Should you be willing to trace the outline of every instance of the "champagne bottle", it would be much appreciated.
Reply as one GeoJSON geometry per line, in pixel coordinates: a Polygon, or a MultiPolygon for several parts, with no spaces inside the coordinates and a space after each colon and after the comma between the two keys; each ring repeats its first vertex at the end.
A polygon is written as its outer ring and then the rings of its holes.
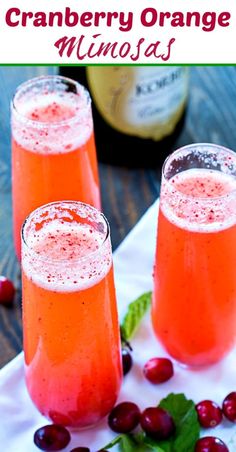
{"type": "Polygon", "coordinates": [[[62,74],[76,79],[81,83],[88,87],[93,101],[93,111],[96,143],[99,161],[121,165],[137,167],[148,167],[160,164],[172,150],[173,145],[183,126],[188,96],[188,69],[183,66],[106,66],[64,67],[59,70],[62,74]]]}

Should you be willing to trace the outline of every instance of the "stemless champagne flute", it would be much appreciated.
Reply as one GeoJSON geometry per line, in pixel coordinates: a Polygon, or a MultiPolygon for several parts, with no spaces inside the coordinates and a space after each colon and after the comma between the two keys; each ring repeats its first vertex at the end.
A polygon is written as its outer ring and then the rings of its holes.
{"type": "Polygon", "coordinates": [[[33,79],[19,86],[16,92],[11,105],[12,121],[12,181],[14,237],[16,252],[20,259],[20,231],[23,221],[29,213],[41,205],[62,199],[79,200],[100,209],[100,198],[97,161],[94,140],[90,97],[85,88],[72,80],[57,76],[48,76],[33,79]]]}
{"type": "Polygon", "coordinates": [[[41,413],[56,423],[81,428],[93,425],[108,413],[116,402],[122,380],[119,329],[113,273],[109,225],[102,213],[88,205],[78,202],[62,201],[42,206],[30,214],[23,225],[22,237],[23,328],[26,382],[30,396],[41,413]]]}
{"type": "Polygon", "coordinates": [[[181,148],[168,157],[163,167],[160,202],[156,256],[154,272],[154,289],[152,311],[153,326],[158,337],[172,356],[181,362],[191,366],[208,365],[221,359],[234,346],[236,331],[236,153],[214,144],[194,144],[181,148]]]}

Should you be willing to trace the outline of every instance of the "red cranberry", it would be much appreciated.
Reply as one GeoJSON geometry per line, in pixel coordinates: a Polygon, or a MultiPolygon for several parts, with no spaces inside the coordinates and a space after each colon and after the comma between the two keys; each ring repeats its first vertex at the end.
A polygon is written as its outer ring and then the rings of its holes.
{"type": "Polygon", "coordinates": [[[228,420],[232,422],[236,422],[236,392],[232,392],[228,395],[227,395],[223,402],[223,407],[222,405],[223,412],[225,416],[228,420]]]}
{"type": "Polygon", "coordinates": [[[12,282],[5,277],[4,276],[0,276],[0,303],[3,304],[11,304],[13,301],[15,293],[15,288],[12,282]]]}
{"type": "Polygon", "coordinates": [[[198,440],[195,446],[195,452],[229,452],[228,448],[223,441],[218,438],[214,437],[203,437],[198,440]]]}
{"type": "Polygon", "coordinates": [[[77,448],[73,448],[70,452],[90,452],[90,449],[86,447],[75,447],[77,448]]]}
{"type": "Polygon", "coordinates": [[[200,402],[196,405],[196,409],[198,414],[198,420],[202,427],[207,428],[211,428],[215,427],[222,422],[222,412],[220,408],[215,402],[209,400],[205,400],[200,402]]]}
{"type": "Polygon", "coordinates": [[[172,362],[167,358],[151,358],[145,365],[143,371],[145,376],[151,383],[155,384],[162,383],[168,380],[172,377],[174,373],[173,366],[172,362]]]}
{"type": "Polygon", "coordinates": [[[71,438],[68,430],[64,427],[60,425],[56,424],[51,424],[40,428],[35,432],[34,437],[34,444],[42,450],[50,452],[51,451],[58,451],[66,447],[69,443],[71,438]]]}
{"type": "Polygon", "coordinates": [[[131,369],[133,362],[132,357],[128,350],[124,348],[122,350],[122,361],[123,371],[123,375],[126,375],[131,369]]]}
{"type": "Polygon", "coordinates": [[[175,429],[174,421],[170,415],[163,409],[159,407],[150,407],[145,409],[141,416],[141,420],[140,422],[143,429],[146,433],[155,439],[160,440],[164,440],[170,437],[174,433],[175,429]]]}
{"type": "Polygon", "coordinates": [[[109,415],[108,420],[109,427],[114,431],[118,433],[127,433],[133,430],[138,424],[140,420],[140,416],[141,414],[139,409],[137,405],[131,402],[124,402],[119,404],[114,408],[109,415]]]}

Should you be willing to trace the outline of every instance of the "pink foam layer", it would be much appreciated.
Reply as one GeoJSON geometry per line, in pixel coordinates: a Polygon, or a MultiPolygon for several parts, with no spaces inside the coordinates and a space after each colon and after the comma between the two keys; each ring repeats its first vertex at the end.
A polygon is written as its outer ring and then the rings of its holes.
{"type": "Polygon", "coordinates": [[[87,99],[81,95],[72,93],[63,93],[51,92],[47,94],[31,96],[26,98],[20,98],[17,103],[17,112],[13,110],[12,123],[13,136],[19,145],[29,151],[44,154],[66,153],[79,147],[85,145],[91,135],[93,128],[91,112],[90,108],[87,103],[87,99]]]}
{"type": "Polygon", "coordinates": [[[28,248],[24,247],[23,269],[28,278],[34,281],[34,283],[48,290],[63,292],[72,292],[88,288],[96,284],[105,277],[111,266],[111,256],[109,242],[103,245],[104,236],[101,232],[86,224],[69,223],[60,218],[52,222],[45,225],[38,232],[33,231],[27,238],[28,248]]]}
{"type": "Polygon", "coordinates": [[[236,179],[231,175],[214,170],[202,169],[190,169],[179,173],[173,177],[168,181],[163,181],[161,201],[161,208],[166,217],[173,223],[184,229],[199,232],[216,232],[229,227],[236,223],[236,179]]]}

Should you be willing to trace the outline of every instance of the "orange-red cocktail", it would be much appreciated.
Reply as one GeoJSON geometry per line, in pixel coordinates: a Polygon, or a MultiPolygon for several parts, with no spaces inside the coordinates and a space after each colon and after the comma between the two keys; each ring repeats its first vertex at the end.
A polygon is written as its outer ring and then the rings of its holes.
{"type": "Polygon", "coordinates": [[[23,221],[29,213],[41,205],[54,201],[65,199],[78,200],[100,208],[100,199],[98,173],[91,112],[90,97],[84,88],[71,80],[61,77],[52,76],[37,78],[23,84],[17,90],[12,103],[12,182],[14,237],[16,252],[20,260],[20,231],[23,221]]]}
{"type": "Polygon", "coordinates": [[[170,354],[179,361],[191,366],[200,366],[214,363],[223,357],[234,345],[236,332],[236,161],[236,154],[219,146],[209,145],[192,145],[181,149],[172,154],[164,164],[160,202],[156,259],[154,273],[154,291],[152,313],[153,324],[155,332],[170,354]]]}
{"type": "Polygon", "coordinates": [[[97,422],[111,410],[118,396],[122,378],[120,352],[120,341],[113,273],[109,228],[104,216],[95,209],[84,204],[72,202],[58,202],[41,207],[32,213],[25,222],[22,234],[23,306],[23,322],[26,380],[29,393],[33,401],[41,413],[57,423],[82,428],[92,425],[97,422]]]}

